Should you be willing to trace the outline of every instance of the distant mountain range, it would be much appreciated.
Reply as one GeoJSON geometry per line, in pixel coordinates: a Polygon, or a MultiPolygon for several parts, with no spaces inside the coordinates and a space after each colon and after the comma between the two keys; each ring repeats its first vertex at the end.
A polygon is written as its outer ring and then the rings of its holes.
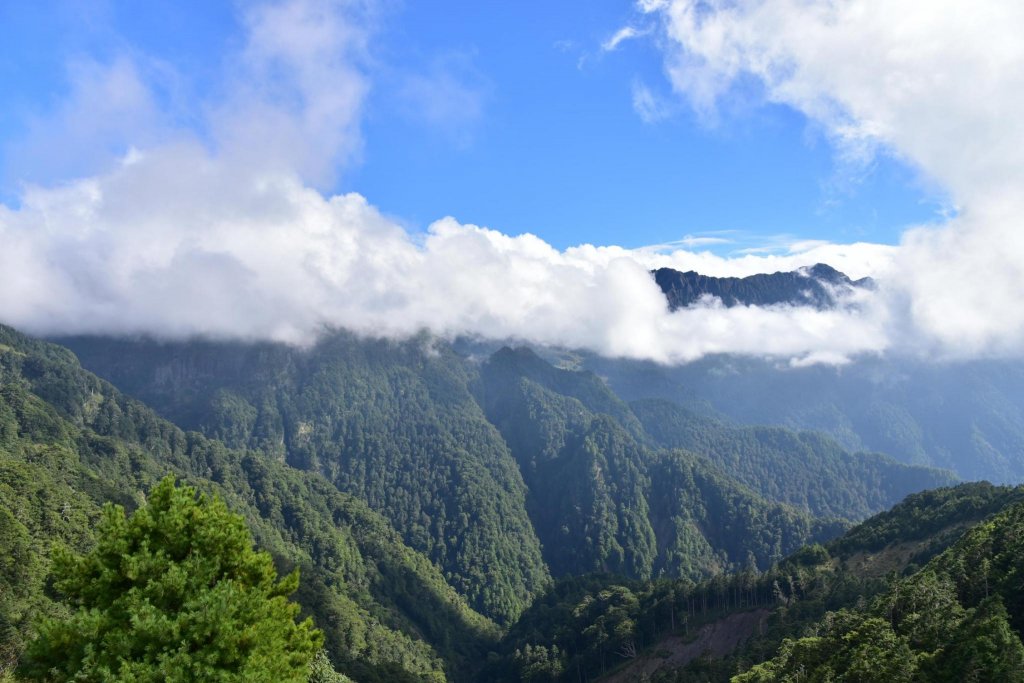
{"type": "Polygon", "coordinates": [[[794,271],[752,275],[744,278],[706,276],[693,271],[682,272],[668,268],[661,268],[653,271],[656,282],[669,301],[671,311],[693,305],[705,296],[715,297],[728,307],[739,305],[753,305],[762,306],[782,304],[809,305],[821,309],[836,306],[839,297],[856,289],[869,289],[874,287],[874,281],[870,278],[855,280],[826,264],[819,264],[794,271]]]}
{"type": "Polygon", "coordinates": [[[717,415],[740,424],[775,425],[795,430],[811,430],[828,434],[848,451],[882,452],[902,462],[950,469],[966,480],[986,479],[996,483],[1017,483],[1024,480],[1024,365],[1017,359],[992,359],[940,363],[895,355],[862,358],[843,366],[792,367],[769,359],[720,355],[677,366],[624,359],[609,359],[590,354],[576,354],[575,367],[588,369],[604,379],[612,391],[628,402],[659,398],[704,415],[717,415]]]}

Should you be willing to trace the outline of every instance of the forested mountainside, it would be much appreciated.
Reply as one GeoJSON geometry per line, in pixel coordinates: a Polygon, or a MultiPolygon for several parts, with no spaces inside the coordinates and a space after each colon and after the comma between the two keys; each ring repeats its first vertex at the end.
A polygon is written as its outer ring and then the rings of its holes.
{"type": "MultiPolygon", "coordinates": [[[[786,506],[787,496],[762,497],[721,468],[708,452],[662,448],[631,411],[595,374],[557,369],[527,349],[501,349],[481,364],[460,356],[446,343],[424,337],[403,343],[361,339],[339,331],[307,351],[278,345],[199,342],[165,343],[95,338],[64,339],[87,366],[181,425],[235,445],[258,449],[300,468],[315,470],[388,517],[410,545],[431,557],[474,606],[505,624],[515,618],[547,575],[609,570],[642,579],[663,573],[697,579],[725,568],[753,563],[761,569],[806,541],[835,535],[841,527],[813,519],[807,500],[829,499],[824,489],[868,490],[877,478],[878,457],[865,458],[866,468],[826,474],[834,444],[822,439],[822,460],[807,459],[810,476],[791,485],[810,492],[788,496],[802,507],[786,506]]],[[[908,492],[950,482],[948,475],[923,468],[906,469],[892,463],[895,484],[870,500],[822,507],[819,516],[856,519],[894,503],[908,492]]],[[[717,447],[756,458],[749,445],[722,431],[717,447]]],[[[782,476],[773,495],[791,486],[782,476]]],[[[720,423],[708,421],[708,430],[720,429],[720,423]]]]}
{"type": "Polygon", "coordinates": [[[351,493],[390,519],[410,546],[426,555],[444,571],[449,582],[477,608],[505,623],[514,619],[548,578],[538,541],[525,510],[526,490],[518,469],[499,433],[491,426],[469,392],[470,368],[447,349],[425,338],[397,344],[336,333],[307,351],[281,345],[192,342],[181,344],[136,343],[107,340],[79,340],[72,348],[86,360],[86,365],[186,429],[194,429],[234,447],[254,449],[301,470],[320,472],[341,490],[351,493]]]}
{"type": "Polygon", "coordinates": [[[480,390],[485,411],[504,436],[518,462],[530,492],[528,507],[555,576],[608,572],[639,578],[661,575],[697,578],[747,564],[764,568],[797,543],[834,536],[842,526],[820,522],[792,508],[763,500],[716,469],[711,462],[690,452],[654,450],[644,445],[642,428],[627,406],[612,395],[593,375],[556,370],[527,349],[496,352],[482,367],[480,390]]]}
{"type": "Polygon", "coordinates": [[[861,519],[896,502],[907,492],[926,482],[926,489],[944,486],[954,482],[952,474],[939,471],[924,472],[919,468],[903,465],[882,454],[850,453],[821,432],[797,431],[771,426],[740,426],[712,416],[702,415],[662,399],[634,401],[630,406],[648,434],[661,446],[705,453],[719,467],[766,498],[788,503],[818,516],[861,519]]]}
{"type": "Polygon", "coordinates": [[[864,609],[843,609],[826,615],[806,637],[784,641],[774,658],[733,679],[738,683],[763,683],[787,681],[798,675],[806,680],[884,680],[896,683],[923,680],[954,683],[966,681],[1024,681],[1024,592],[1019,571],[1024,561],[1024,504],[1017,503],[966,532],[958,542],[908,578],[894,581],[864,609]]]}
{"type": "Polygon", "coordinates": [[[492,622],[471,610],[431,562],[405,545],[388,522],[357,499],[341,492],[317,474],[294,469],[264,453],[232,448],[196,433],[185,433],[82,368],[65,348],[31,339],[0,325],[0,549],[0,675],[15,662],[36,619],[43,614],[60,614],[63,609],[46,583],[51,542],[60,541],[81,552],[93,543],[92,530],[102,502],[114,501],[133,509],[156,481],[169,472],[223,498],[233,510],[243,514],[259,546],[270,551],[283,572],[299,567],[302,581],[297,599],[325,633],[327,646],[336,665],[362,683],[456,679],[485,652],[498,631],[492,622]]]}
{"type": "Polygon", "coordinates": [[[587,587],[604,576],[682,587],[732,569],[749,578],[806,543],[834,537],[865,510],[882,508],[910,491],[950,481],[947,474],[844,451],[827,438],[778,430],[753,430],[693,415],[683,429],[668,420],[649,430],[650,414],[619,399],[596,374],[558,369],[526,349],[502,349],[481,362],[458,355],[448,344],[425,337],[396,343],[333,332],[310,350],[269,344],[91,339],[68,340],[84,359],[136,398],[89,372],[69,349],[0,326],[0,542],[11,550],[0,569],[0,637],[7,666],[16,659],[38,616],[64,610],[46,580],[50,544],[57,539],[80,551],[89,548],[100,504],[109,500],[134,508],[153,484],[168,472],[222,498],[246,519],[258,546],[271,552],[281,572],[298,566],[303,577],[296,598],[323,631],[334,666],[357,681],[477,680],[496,645],[500,624],[514,629],[520,614],[551,589],[552,576],[587,587]],[[737,456],[768,472],[782,452],[799,442],[812,475],[780,478],[776,488],[755,487],[755,473],[730,473],[737,456]],[[870,490],[881,475],[896,484],[861,501],[855,492],[870,490]],[[854,493],[851,498],[826,493],[842,486],[854,493]],[[687,444],[671,442],[677,432],[694,440],[687,444]]]}
{"type": "Polygon", "coordinates": [[[609,575],[561,580],[529,609],[504,638],[480,680],[491,682],[548,681],[584,681],[673,683],[709,681],[857,680],[1000,681],[1019,675],[1024,594],[1016,569],[1022,564],[1021,526],[1024,522],[1024,488],[997,487],[980,482],[909,496],[902,504],[855,527],[831,543],[804,547],[765,573],[743,572],[697,584],[681,581],[629,582],[609,575]]]}
{"type": "Polygon", "coordinates": [[[743,423],[777,425],[797,430],[814,430],[828,434],[848,450],[882,452],[902,462],[949,469],[964,479],[1012,483],[1024,480],[1024,364],[1013,360],[985,360],[939,363],[903,358],[860,358],[844,366],[790,367],[759,359],[719,356],[676,367],[580,355],[580,365],[607,379],[610,387],[625,400],[666,399],[704,415],[715,414],[743,423]]]}
{"type": "Polygon", "coordinates": [[[664,293],[672,310],[689,306],[706,296],[717,298],[726,306],[747,305],[766,306],[779,304],[810,305],[820,308],[833,307],[840,296],[850,293],[856,288],[874,288],[874,283],[869,277],[855,281],[828,265],[820,263],[798,271],[758,274],[742,278],[705,276],[693,271],[682,272],[667,268],[661,268],[653,272],[657,284],[664,293]]]}

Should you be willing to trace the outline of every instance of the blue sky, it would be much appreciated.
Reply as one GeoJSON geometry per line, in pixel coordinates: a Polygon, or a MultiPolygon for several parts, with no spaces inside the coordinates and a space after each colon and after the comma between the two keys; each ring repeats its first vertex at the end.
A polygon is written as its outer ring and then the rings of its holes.
{"type": "MultiPolygon", "coordinates": [[[[600,48],[620,27],[650,24],[629,2],[394,2],[376,11],[363,66],[372,81],[361,118],[362,144],[356,156],[341,166],[326,192],[359,192],[413,232],[446,215],[513,234],[532,232],[558,248],[583,243],[641,246],[723,231],[736,241],[717,248],[724,253],[773,241],[777,237],[894,243],[907,225],[935,220],[941,201],[909,168],[885,153],[856,168],[840,162],[826,135],[796,110],[747,97],[738,106],[721,105],[715,121],[698,115],[673,91],[664,71],[664,55],[651,36],[626,41],[608,53],[600,48]],[[646,87],[670,113],[646,123],[633,107],[635,88],[646,87]]],[[[93,171],[89,153],[76,164],[42,163],[27,165],[12,150],[25,136],[31,121],[57,108],[69,89],[69,65],[86,58],[104,64],[126,53],[155,69],[171,66],[178,80],[175,91],[157,95],[177,126],[202,128],[191,100],[204,101],[221,86],[219,75],[225,56],[244,42],[235,3],[151,0],[140,2],[10,2],[0,5],[0,148],[3,155],[2,196],[11,203],[23,181],[51,184],[93,171]]],[[[115,140],[104,152],[123,153],[126,140],[115,140]]]]}

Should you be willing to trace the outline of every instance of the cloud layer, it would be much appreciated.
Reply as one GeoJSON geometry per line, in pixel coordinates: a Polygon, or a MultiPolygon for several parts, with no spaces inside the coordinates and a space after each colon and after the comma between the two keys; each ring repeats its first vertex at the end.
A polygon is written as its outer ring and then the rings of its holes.
{"type": "MultiPolygon", "coordinates": [[[[756,271],[768,261],[728,260],[685,252],[632,251],[584,246],[560,252],[531,234],[513,237],[446,218],[431,225],[426,235],[412,236],[356,194],[327,197],[304,185],[295,174],[248,170],[211,156],[201,145],[181,143],[136,156],[111,173],[56,189],[36,189],[25,194],[21,210],[0,209],[0,234],[6,247],[0,258],[6,281],[2,318],[37,332],[151,333],[179,337],[197,334],[308,343],[325,326],[341,326],[372,334],[409,335],[425,328],[444,335],[469,334],[588,348],[611,355],[681,362],[719,351],[831,359],[878,348],[884,343],[884,322],[868,309],[851,308],[825,313],[803,308],[770,309],[705,307],[671,314],[648,271],[657,264],[735,272],[756,271]]],[[[819,251],[771,260],[782,268],[813,261],[823,254],[819,251]]]]}
{"type": "Polygon", "coordinates": [[[1010,0],[988,0],[968,6],[953,0],[912,0],[896,3],[885,0],[740,0],[736,1],[642,0],[640,9],[661,19],[666,53],[666,70],[674,87],[700,111],[711,112],[724,97],[747,96],[740,84],[754,78],[767,100],[792,106],[824,129],[845,157],[862,161],[881,151],[907,160],[951,194],[960,214],[944,225],[923,227],[906,232],[887,283],[894,313],[907,318],[902,340],[944,354],[1020,353],[1024,340],[1024,232],[1020,231],[1024,200],[1024,45],[1019,38],[1019,27],[1024,25],[1024,4],[1010,0]]]}
{"type": "MultiPolygon", "coordinates": [[[[246,14],[247,41],[225,66],[223,98],[197,106],[198,128],[178,128],[157,114],[154,76],[125,56],[104,69],[84,69],[83,83],[113,84],[125,96],[108,102],[116,116],[130,121],[133,109],[146,114],[144,128],[114,130],[115,142],[139,147],[88,176],[57,186],[28,186],[18,207],[0,206],[0,270],[4,275],[0,320],[39,333],[143,333],[179,337],[199,335],[309,343],[326,327],[345,327],[372,334],[406,335],[425,329],[444,335],[467,334],[585,348],[609,355],[679,362],[724,352],[772,356],[798,363],[843,361],[858,354],[908,348],[944,356],[1018,352],[1024,339],[1024,240],[1016,229],[1023,155],[1019,49],[1011,28],[1024,24],[1013,4],[987,3],[965,21],[939,3],[893,3],[790,0],[707,3],[646,1],[641,9],[656,21],[672,86],[699,109],[710,110],[743,79],[756,78],[768,99],[797,108],[827,131],[843,154],[862,158],[881,150],[904,157],[949,189],[963,208],[948,225],[910,230],[899,247],[805,243],[772,253],[726,258],[695,250],[723,238],[699,236],[679,244],[637,250],[584,245],[560,252],[532,235],[511,236],[444,217],[422,234],[409,232],[357,194],[330,195],[318,189],[360,151],[360,110],[372,82],[363,65],[370,30],[363,6],[296,0],[256,5],[246,14]],[[824,261],[854,277],[875,276],[884,289],[834,310],[705,306],[670,313],[648,270],[661,266],[733,276],[792,269],[824,261]]],[[[85,105],[74,92],[48,125],[88,137],[71,125],[85,105]]],[[[619,31],[618,41],[642,37],[619,31]]]]}

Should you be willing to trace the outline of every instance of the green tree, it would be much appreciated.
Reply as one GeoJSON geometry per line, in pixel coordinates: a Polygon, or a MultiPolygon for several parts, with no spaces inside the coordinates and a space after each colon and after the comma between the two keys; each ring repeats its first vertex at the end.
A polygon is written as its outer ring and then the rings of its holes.
{"type": "Polygon", "coordinates": [[[985,601],[966,619],[960,625],[959,631],[950,638],[948,646],[939,652],[930,672],[932,680],[943,682],[971,683],[985,681],[1003,681],[1007,683],[1021,683],[1024,679],[1024,645],[1018,635],[1009,624],[1009,616],[1000,598],[994,595],[985,601]]]}
{"type": "Polygon", "coordinates": [[[255,551],[243,518],[230,512],[219,498],[208,499],[187,486],[177,487],[169,476],[152,489],[149,502],[128,518],[122,506],[106,505],[98,528],[96,548],[82,557],[60,548],[54,550],[53,569],[56,589],[66,596],[73,610],[69,619],[46,619],[40,625],[38,638],[28,646],[19,673],[29,679],[51,681],[94,680],[134,682],[181,681],[253,682],[306,681],[310,663],[324,639],[309,619],[295,623],[299,607],[286,598],[298,587],[297,571],[279,581],[270,554],[255,551]]]}
{"type": "Polygon", "coordinates": [[[333,667],[327,654],[324,650],[320,650],[315,656],[310,664],[308,675],[308,683],[352,683],[352,680],[346,676],[337,672],[333,667]]]}

